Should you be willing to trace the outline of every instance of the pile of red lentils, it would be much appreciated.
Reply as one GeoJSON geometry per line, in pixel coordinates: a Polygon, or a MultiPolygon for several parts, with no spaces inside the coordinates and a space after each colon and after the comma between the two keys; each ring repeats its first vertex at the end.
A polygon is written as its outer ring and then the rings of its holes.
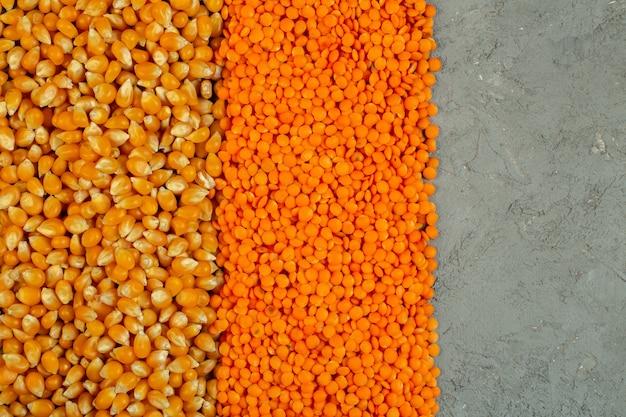
{"type": "Polygon", "coordinates": [[[438,112],[430,97],[441,62],[432,56],[434,7],[421,0],[84,0],[0,0],[0,412],[0,416],[40,417],[361,416],[431,416],[438,412],[437,324],[432,304],[436,249],[429,242],[438,236],[436,206],[431,202],[438,161],[433,155],[439,130],[429,119],[438,112]]]}

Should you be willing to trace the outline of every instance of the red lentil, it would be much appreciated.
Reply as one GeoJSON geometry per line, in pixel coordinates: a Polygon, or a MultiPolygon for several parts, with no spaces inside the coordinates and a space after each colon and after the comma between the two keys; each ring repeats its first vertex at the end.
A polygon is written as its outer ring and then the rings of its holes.
{"type": "Polygon", "coordinates": [[[223,332],[220,350],[224,356],[217,372],[219,388],[218,411],[222,416],[413,416],[434,414],[438,411],[436,378],[439,373],[432,358],[439,353],[432,303],[436,250],[429,242],[437,236],[435,206],[430,200],[438,161],[431,156],[440,129],[429,121],[438,109],[430,101],[440,61],[430,56],[437,45],[431,35],[436,8],[423,2],[295,0],[289,3],[227,0],[222,14],[226,17],[225,38],[216,56],[225,65],[223,85],[217,92],[227,116],[220,121],[226,135],[219,154],[225,178],[217,181],[220,203],[216,210],[220,244],[219,264],[225,268],[226,279],[212,332],[223,332]]]}

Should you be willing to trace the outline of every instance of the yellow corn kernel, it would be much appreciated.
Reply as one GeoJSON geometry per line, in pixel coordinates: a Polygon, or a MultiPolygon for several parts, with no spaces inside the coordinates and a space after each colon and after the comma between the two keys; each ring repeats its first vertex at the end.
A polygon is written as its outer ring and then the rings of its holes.
{"type": "Polygon", "coordinates": [[[56,236],[60,236],[64,235],[66,230],[61,220],[57,218],[45,219],[39,226],[35,229],[44,236],[51,238],[56,236]]]}
{"type": "Polygon", "coordinates": [[[167,51],[172,52],[177,51],[181,49],[187,45],[190,42],[182,36],[177,33],[173,32],[166,32],[161,36],[159,40],[159,44],[167,51]]]}
{"type": "MultiPolygon", "coordinates": [[[[126,210],[116,208],[112,208],[107,211],[102,220],[102,224],[107,225],[118,225],[126,214],[126,210]]],[[[130,191],[131,187],[130,180],[128,180],[128,190],[130,191]]]]}
{"type": "Polygon", "coordinates": [[[53,195],[60,193],[63,188],[63,184],[59,178],[59,177],[55,175],[51,172],[47,172],[43,178],[43,188],[46,193],[53,195]]]}
{"type": "Polygon", "coordinates": [[[193,380],[187,381],[179,388],[179,396],[181,400],[186,402],[192,400],[196,393],[198,389],[198,385],[199,383],[197,379],[193,380]]]}
{"type": "Polygon", "coordinates": [[[166,72],[161,75],[160,80],[162,86],[167,90],[173,90],[177,89],[180,85],[181,84],[179,80],[170,72],[166,72]]]}
{"type": "Polygon", "coordinates": [[[162,105],[161,100],[153,93],[147,91],[143,91],[141,97],[141,106],[145,113],[149,115],[153,115],[158,113],[161,109],[162,105]]]}
{"type": "MultiPolygon", "coordinates": [[[[8,115],[11,116],[16,113],[21,104],[22,100],[22,92],[16,88],[12,88],[7,91],[5,95],[5,99],[7,110],[8,115]]],[[[23,62],[27,60],[28,52],[22,61],[23,62]]],[[[12,150],[11,148],[7,150],[12,150]]]]}
{"type": "Polygon", "coordinates": [[[148,62],[145,62],[134,65],[134,71],[137,76],[140,80],[147,81],[153,81],[158,79],[162,75],[162,71],[156,64],[148,62]]]}
{"type": "Polygon", "coordinates": [[[212,35],[213,31],[213,21],[209,15],[202,15],[197,17],[197,36],[207,42],[212,35]]]}
{"type": "Polygon", "coordinates": [[[140,380],[138,376],[131,372],[124,372],[118,379],[116,385],[116,392],[121,393],[127,393],[132,390],[136,387],[140,380]]]}
{"type": "Polygon", "coordinates": [[[165,367],[169,353],[169,350],[152,350],[148,355],[146,359],[146,365],[153,369],[158,369],[156,370],[162,369],[165,367]]]}
{"type": "Polygon", "coordinates": [[[195,167],[191,165],[189,165],[180,170],[180,174],[183,179],[189,183],[191,183],[195,181],[197,175],[197,171],[195,167]]]}
{"type": "Polygon", "coordinates": [[[21,62],[26,53],[26,50],[20,46],[16,46],[7,52],[6,60],[10,70],[18,70],[21,66],[21,62]]]}
{"type": "Polygon", "coordinates": [[[108,336],[104,336],[97,340],[96,348],[97,352],[98,352],[102,354],[107,354],[112,351],[115,347],[115,341],[108,336]]]}
{"type": "MultiPolygon", "coordinates": [[[[146,398],[150,388],[146,380],[141,380],[133,390],[133,398],[138,401],[142,401],[146,398]]],[[[137,361],[131,366],[131,370],[137,375],[141,377],[146,378],[150,375],[151,371],[145,362],[141,362],[137,361]]]]}
{"type": "Polygon", "coordinates": [[[47,28],[41,23],[32,25],[31,32],[34,38],[41,43],[49,45],[52,43],[52,38],[47,28]]]}
{"type": "Polygon", "coordinates": [[[74,121],[74,117],[72,112],[66,111],[61,113],[53,115],[52,121],[53,125],[59,129],[68,130],[74,130],[78,128],[78,127],[74,121]]]}
{"type": "Polygon", "coordinates": [[[68,65],[67,70],[67,74],[70,79],[73,83],[77,83],[83,80],[85,76],[86,70],[82,63],[76,60],[72,60],[68,65]]]}
{"type": "Polygon", "coordinates": [[[172,211],[176,210],[177,206],[177,201],[175,196],[173,192],[162,187],[157,194],[157,200],[159,205],[163,210],[168,211],[172,211]]]}
{"type": "Polygon", "coordinates": [[[8,250],[12,250],[16,249],[20,241],[22,241],[24,237],[23,229],[14,224],[12,224],[5,228],[5,232],[4,241],[8,250]]]}
{"type": "MultiPolygon", "coordinates": [[[[180,206],[175,213],[176,217],[172,221],[180,221],[176,219],[180,219],[184,222],[185,220],[190,221],[195,221],[199,219],[201,214],[200,208],[197,206],[180,206]]],[[[184,230],[192,231],[191,229],[185,228],[184,230]]],[[[173,225],[175,227],[177,226],[173,225]]]]}
{"type": "Polygon", "coordinates": [[[84,247],[89,248],[94,247],[99,244],[102,237],[102,233],[99,229],[95,228],[91,228],[86,230],[81,237],[81,243],[84,247]]]}
{"type": "Polygon", "coordinates": [[[140,159],[144,161],[150,161],[153,153],[153,151],[146,146],[141,146],[143,147],[137,147],[132,150],[128,155],[129,158],[136,158],[140,159]]]}
{"type": "MultiPolygon", "coordinates": [[[[122,248],[118,248],[115,252],[115,260],[118,265],[126,270],[130,270],[135,267],[135,257],[133,256],[133,252],[129,249],[122,248]]],[[[136,295],[133,296],[138,296],[138,294],[136,295]]],[[[135,297],[130,297],[133,298],[135,297]]]]}
{"type": "Polygon", "coordinates": [[[131,299],[125,297],[121,297],[118,301],[117,306],[120,311],[128,316],[133,317],[140,317],[142,314],[141,308],[136,302],[131,299]]]}
{"type": "Polygon", "coordinates": [[[106,56],[94,56],[89,58],[85,64],[85,68],[88,72],[104,75],[109,67],[109,61],[106,56]]]}
{"type": "Polygon", "coordinates": [[[159,335],[159,336],[155,337],[152,343],[156,349],[170,351],[171,347],[171,343],[170,342],[165,336],[159,335]]]}
{"type": "MultiPolygon", "coordinates": [[[[170,327],[175,328],[182,329],[186,326],[188,325],[189,321],[188,317],[183,313],[180,311],[175,311],[171,316],[168,323],[170,327]]],[[[177,298],[180,293],[181,293],[184,288],[176,294],[177,298]]]]}
{"type": "Polygon", "coordinates": [[[111,47],[111,52],[123,67],[127,69],[131,67],[133,62],[131,54],[129,48],[121,41],[114,41],[111,47]]]}
{"type": "Polygon", "coordinates": [[[130,402],[130,398],[128,394],[124,393],[118,393],[115,398],[111,406],[110,411],[112,415],[118,414],[128,406],[130,402]]]}
{"type": "MultiPolygon", "coordinates": [[[[190,324],[182,330],[185,338],[189,339],[193,339],[200,334],[203,330],[203,326],[199,324],[190,324]]],[[[194,346],[189,349],[190,354],[198,361],[203,360],[206,354],[194,346]]]]}
{"type": "Polygon", "coordinates": [[[117,95],[117,91],[115,87],[111,84],[102,83],[97,85],[93,87],[93,91],[98,102],[104,104],[112,104],[115,100],[117,95]]]}
{"type": "Polygon", "coordinates": [[[15,296],[14,292],[8,289],[3,289],[5,290],[0,291],[0,307],[5,308],[6,308],[12,305],[15,301],[15,296]]]}
{"type": "MultiPolygon", "coordinates": [[[[167,332],[167,338],[173,345],[178,346],[186,346],[187,344],[186,338],[184,333],[181,329],[177,328],[170,328],[167,332]]],[[[180,292],[178,297],[177,295],[177,299],[180,295],[180,292]]]]}
{"type": "Polygon", "coordinates": [[[73,384],[82,380],[86,373],[85,368],[81,365],[78,364],[71,367],[67,373],[63,382],[63,386],[68,387],[73,384]]]}
{"type": "Polygon", "coordinates": [[[202,61],[198,59],[192,59],[189,63],[189,74],[191,77],[200,79],[211,78],[216,74],[217,68],[215,64],[211,62],[202,61]]]}
{"type": "Polygon", "coordinates": [[[129,158],[126,163],[126,167],[129,171],[131,173],[136,176],[148,176],[153,173],[150,165],[146,162],[138,158],[129,158]]]}
{"type": "Polygon", "coordinates": [[[208,353],[215,353],[217,350],[217,344],[213,338],[213,337],[206,333],[202,333],[195,337],[194,341],[194,345],[208,353]]]}
{"type": "Polygon", "coordinates": [[[13,151],[15,148],[15,137],[14,132],[10,128],[2,126],[0,129],[0,149],[7,151],[13,151]]]}
{"type": "MultiPolygon", "coordinates": [[[[139,65],[144,66],[140,71],[141,74],[147,75],[150,77],[158,77],[158,75],[146,71],[146,69],[155,68],[151,66],[159,67],[154,64],[148,62],[150,58],[149,52],[138,48],[131,50],[131,54],[135,62],[139,65]],[[152,64],[146,68],[145,64],[152,64]]],[[[135,74],[140,80],[147,81],[151,80],[146,80],[141,78],[137,72],[137,66],[135,66],[135,74]]],[[[160,67],[158,70],[160,74],[160,67]]]]}
{"type": "Polygon", "coordinates": [[[144,403],[139,401],[136,401],[132,403],[126,408],[126,410],[129,414],[131,417],[135,417],[144,416],[146,413],[146,408],[144,403]]]}
{"type": "Polygon", "coordinates": [[[151,390],[147,395],[147,399],[149,404],[158,409],[163,410],[169,407],[170,404],[167,397],[161,391],[155,390],[151,390]]]}
{"type": "MultiPolygon", "coordinates": [[[[181,32],[183,36],[187,41],[191,42],[195,41],[198,35],[198,22],[196,18],[190,20],[187,25],[183,28],[181,32]]],[[[185,55],[181,55],[181,58],[186,59],[185,55]]],[[[192,46],[190,43],[188,46],[192,46]]]]}
{"type": "MultiPolygon", "coordinates": [[[[50,45],[47,52],[47,56],[54,65],[60,65],[64,63],[65,57],[65,50],[57,45],[50,45]]],[[[58,41],[54,40],[55,44],[58,41]]],[[[71,84],[69,87],[63,87],[66,88],[70,88],[71,84]]],[[[56,33],[55,36],[56,39],[56,33]]]]}
{"type": "Polygon", "coordinates": [[[178,80],[182,81],[186,78],[190,71],[190,67],[188,63],[184,62],[174,62],[170,67],[170,73],[175,76],[178,80]]]}
{"type": "Polygon", "coordinates": [[[115,387],[107,387],[99,392],[96,396],[93,402],[94,407],[98,410],[104,410],[110,408],[114,400],[116,395],[115,391],[115,387]]]}
{"type": "Polygon", "coordinates": [[[20,354],[16,353],[3,353],[2,358],[6,367],[13,372],[22,373],[26,372],[30,368],[30,364],[26,358],[20,354]]]}
{"type": "MultiPolygon", "coordinates": [[[[7,310],[7,314],[12,317],[19,319],[21,319],[28,314],[30,310],[29,305],[25,304],[16,303],[16,304],[10,306],[7,310]]],[[[18,289],[17,297],[20,302],[22,302],[19,296],[19,291],[18,289]]]]}
{"type": "Polygon", "coordinates": [[[63,304],[68,304],[73,298],[73,291],[72,286],[67,280],[62,280],[56,283],[55,290],[55,294],[59,301],[63,304]]]}
{"type": "Polygon", "coordinates": [[[76,234],[80,234],[88,230],[90,226],[86,219],[83,218],[78,215],[70,215],[65,218],[63,222],[65,229],[71,233],[76,234]]]}
{"type": "Polygon", "coordinates": [[[121,40],[126,46],[131,51],[135,49],[140,40],[140,37],[138,33],[133,29],[128,29],[124,30],[121,35],[121,40]]]}
{"type": "Polygon", "coordinates": [[[41,292],[39,288],[27,286],[24,286],[19,289],[16,294],[16,298],[22,303],[28,306],[33,306],[37,304],[41,301],[41,292]]]}
{"type": "Polygon", "coordinates": [[[163,390],[169,382],[170,371],[164,369],[160,369],[162,370],[157,370],[151,374],[148,378],[148,384],[152,390],[163,390]]]}
{"type": "Polygon", "coordinates": [[[49,417],[55,409],[53,402],[47,399],[38,399],[34,401],[29,403],[28,403],[27,407],[32,415],[36,417],[49,417]]]}
{"type": "Polygon", "coordinates": [[[145,196],[151,193],[154,188],[154,184],[146,179],[137,177],[131,177],[131,181],[133,189],[141,195],[145,196]]]}
{"type": "Polygon", "coordinates": [[[134,97],[134,90],[133,85],[130,79],[128,79],[119,88],[116,93],[115,100],[116,104],[120,107],[125,108],[129,107],[133,103],[134,97]]]}
{"type": "Polygon", "coordinates": [[[55,218],[59,216],[62,210],[62,205],[60,201],[54,196],[50,196],[44,201],[43,208],[43,213],[46,218],[55,218]]]}
{"type": "MultiPolygon", "coordinates": [[[[111,247],[104,247],[100,252],[97,257],[97,266],[106,266],[110,264],[114,261],[114,249],[111,247]]],[[[104,239],[111,240],[117,238],[116,233],[116,228],[112,226],[103,226],[102,232],[104,239]]]]}
{"type": "MultiPolygon", "coordinates": [[[[39,62],[36,67],[35,72],[38,77],[45,78],[50,78],[54,76],[55,72],[55,64],[50,60],[46,59],[39,62]]],[[[55,93],[55,99],[57,96],[55,93]]],[[[46,104],[41,106],[48,105],[46,104]]]]}
{"type": "MultiPolygon", "coordinates": [[[[80,410],[78,404],[70,400],[70,401],[65,402],[64,406],[65,408],[63,415],[69,417],[78,417],[82,415],[80,410]]],[[[53,415],[58,411],[62,410],[58,409],[50,416],[52,417],[57,417],[53,415]]],[[[59,412],[59,416],[61,415],[59,412]]]]}
{"type": "Polygon", "coordinates": [[[106,45],[104,40],[95,28],[91,28],[88,33],[87,44],[87,51],[93,56],[100,56],[104,53],[106,49],[106,45]]]}
{"type": "Polygon", "coordinates": [[[78,35],[78,31],[74,25],[73,23],[66,19],[58,19],[56,23],[56,29],[62,33],[66,36],[70,38],[74,38],[78,35]]]}
{"type": "MultiPolygon", "coordinates": [[[[10,404],[14,402],[18,399],[18,395],[19,395],[15,390],[14,388],[9,386],[2,390],[0,394],[0,402],[3,404],[10,404]]],[[[12,414],[15,415],[17,414],[12,414]]]]}
{"type": "Polygon", "coordinates": [[[220,13],[216,11],[216,12],[212,13],[210,17],[211,17],[213,31],[211,35],[213,38],[218,37],[222,35],[224,23],[222,17],[220,13]]]}
{"type": "MultiPolygon", "coordinates": [[[[56,311],[48,311],[41,319],[41,326],[45,329],[49,329],[55,324],[57,319],[58,319],[58,312],[56,311]]],[[[42,289],[42,304],[43,302],[43,291],[42,289]]],[[[32,366],[32,363],[30,359],[29,358],[29,363],[30,361],[32,366]]]]}
{"type": "Polygon", "coordinates": [[[128,210],[135,209],[140,207],[142,203],[141,196],[137,195],[133,195],[133,196],[126,197],[121,200],[117,205],[116,203],[116,207],[128,210]]]}
{"type": "Polygon", "coordinates": [[[210,131],[208,127],[204,126],[203,126],[196,130],[187,137],[187,140],[191,141],[193,143],[200,143],[204,142],[208,140],[210,135],[210,131]]]}
{"type": "Polygon", "coordinates": [[[104,365],[103,361],[99,356],[93,359],[85,369],[85,374],[87,379],[94,382],[99,382],[103,379],[100,376],[100,371],[104,365]]]}
{"type": "Polygon", "coordinates": [[[111,22],[109,18],[101,16],[103,17],[95,17],[93,20],[93,25],[97,31],[107,43],[114,39],[114,34],[111,22]]]}
{"type": "Polygon", "coordinates": [[[199,376],[206,376],[210,374],[216,366],[217,364],[217,360],[215,359],[208,359],[201,362],[200,363],[197,368],[195,368],[199,376]]]}
{"type": "Polygon", "coordinates": [[[34,0],[17,0],[17,5],[19,9],[24,10],[31,10],[35,8],[38,4],[38,1],[34,0]]]}
{"type": "Polygon", "coordinates": [[[43,288],[41,292],[41,297],[43,305],[50,310],[56,310],[61,307],[62,304],[53,290],[49,288],[43,288]]]}
{"type": "Polygon", "coordinates": [[[92,322],[97,319],[98,315],[97,314],[94,310],[89,307],[85,305],[83,305],[75,308],[75,317],[80,320],[86,323],[92,322]]]}
{"type": "Polygon", "coordinates": [[[40,85],[33,79],[28,76],[24,75],[20,75],[15,77],[13,81],[15,87],[22,92],[31,92],[40,85]]]}
{"type": "Polygon", "coordinates": [[[164,33],[165,29],[162,25],[155,21],[152,21],[146,26],[144,35],[146,40],[149,42],[158,42],[160,38],[164,33]]]}
{"type": "Polygon", "coordinates": [[[104,379],[111,379],[116,380],[121,377],[124,372],[124,366],[119,362],[114,360],[110,360],[100,369],[99,375],[104,379]]]}
{"type": "MultiPolygon", "coordinates": [[[[81,384],[75,384],[75,386],[72,386],[73,390],[65,389],[57,389],[52,395],[50,399],[54,404],[58,404],[62,406],[69,400],[67,399],[73,399],[79,395],[79,394],[85,390],[81,384]]],[[[51,415],[51,417],[60,415],[56,409],[51,415]]]]}
{"type": "Polygon", "coordinates": [[[150,12],[155,21],[156,21],[161,25],[165,27],[169,26],[171,24],[173,16],[173,12],[170,6],[167,2],[163,1],[159,1],[154,3],[150,9],[150,12]]]}
{"type": "Polygon", "coordinates": [[[187,104],[187,95],[182,91],[177,89],[175,90],[167,91],[165,94],[166,97],[168,102],[173,106],[182,106],[187,104]]]}
{"type": "Polygon", "coordinates": [[[82,417],[83,416],[84,416],[90,413],[90,412],[93,408],[92,401],[93,403],[93,396],[89,393],[84,393],[79,396],[79,397],[77,401],[77,405],[82,417]]]}
{"type": "Polygon", "coordinates": [[[104,15],[106,12],[108,7],[108,3],[102,0],[89,0],[86,7],[84,11],[85,14],[90,16],[97,17],[104,15]]]}
{"type": "Polygon", "coordinates": [[[37,318],[30,314],[28,314],[22,318],[22,329],[26,335],[30,336],[34,336],[41,328],[41,324],[37,318]]]}
{"type": "Polygon", "coordinates": [[[111,338],[113,340],[117,343],[124,345],[130,345],[130,334],[128,330],[119,324],[115,324],[110,327],[107,333],[111,338]]]}
{"type": "Polygon", "coordinates": [[[168,371],[176,373],[183,373],[197,366],[198,365],[196,361],[192,359],[189,355],[186,355],[178,357],[168,364],[166,368],[168,371]]]}
{"type": "Polygon", "coordinates": [[[210,46],[206,45],[201,45],[203,46],[196,47],[194,51],[194,59],[195,59],[207,62],[211,61],[213,59],[214,53],[213,49],[210,46]]]}

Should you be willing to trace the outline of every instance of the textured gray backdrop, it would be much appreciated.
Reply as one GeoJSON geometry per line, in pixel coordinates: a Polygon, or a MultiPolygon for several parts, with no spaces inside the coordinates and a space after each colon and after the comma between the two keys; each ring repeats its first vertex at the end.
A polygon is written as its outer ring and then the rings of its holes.
{"type": "Polygon", "coordinates": [[[626,417],[626,0],[522,0],[500,1],[474,0],[433,1],[438,9],[435,32],[443,65],[433,97],[441,110],[435,121],[442,127],[437,155],[441,161],[435,198],[440,216],[435,313],[440,323],[440,354],[441,417],[486,416],[560,416],[626,417]]]}

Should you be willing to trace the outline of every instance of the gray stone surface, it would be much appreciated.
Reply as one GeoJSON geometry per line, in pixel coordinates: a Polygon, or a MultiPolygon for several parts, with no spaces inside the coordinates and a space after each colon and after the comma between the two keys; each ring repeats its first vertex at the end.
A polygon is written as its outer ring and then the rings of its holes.
{"type": "Polygon", "coordinates": [[[441,354],[436,363],[441,369],[440,417],[487,416],[626,416],[626,0],[578,0],[451,0],[434,2],[438,9],[435,34],[444,66],[433,95],[441,111],[435,120],[441,127],[438,153],[441,162],[435,199],[440,214],[435,308],[439,323],[441,354]]]}

